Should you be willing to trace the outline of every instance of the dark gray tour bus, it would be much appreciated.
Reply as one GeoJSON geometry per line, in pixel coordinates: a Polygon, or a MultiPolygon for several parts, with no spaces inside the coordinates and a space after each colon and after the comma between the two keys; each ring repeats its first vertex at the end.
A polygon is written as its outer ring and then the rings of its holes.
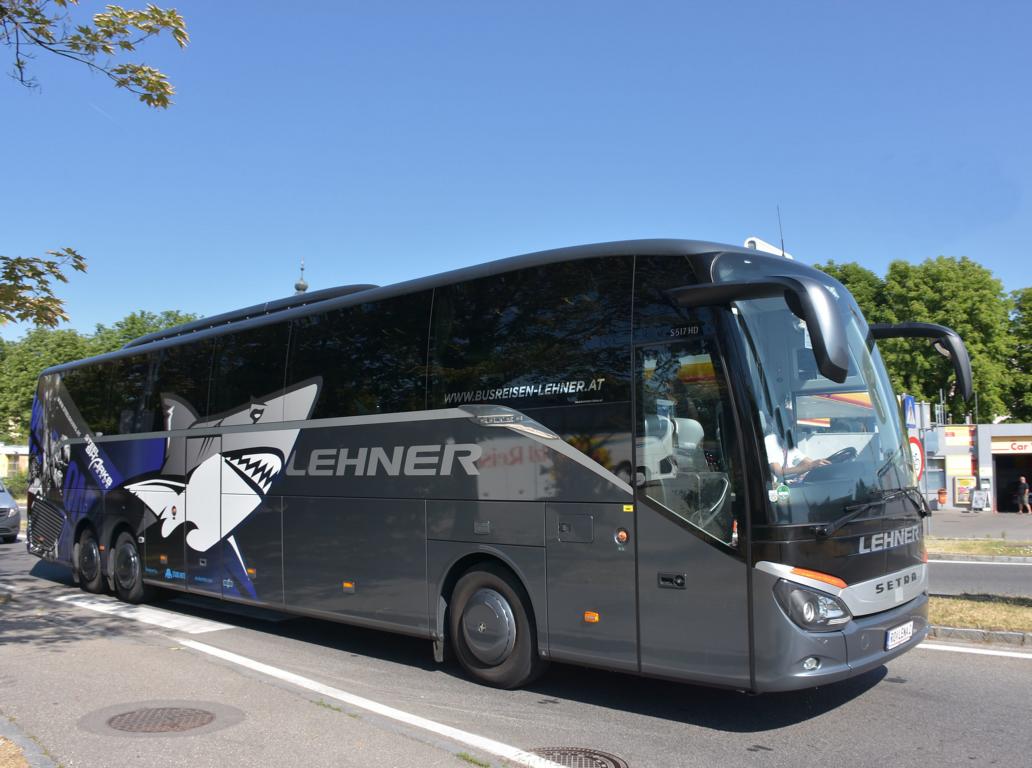
{"type": "Polygon", "coordinates": [[[928,512],[914,482],[899,408],[874,341],[888,336],[925,336],[954,362],[962,395],[970,391],[970,368],[963,345],[950,329],[924,324],[870,327],[842,284],[797,262],[715,243],[647,239],[535,253],[387,287],[348,285],[205,319],[135,340],[120,351],[47,369],[39,380],[32,418],[28,549],[36,556],[69,565],[82,588],[138,603],[159,587],[428,638],[439,661],[447,645],[469,675],[493,686],[526,685],[552,660],[759,692],[816,686],[862,673],[915,646],[927,632],[927,574],[921,519],[928,512]]]}

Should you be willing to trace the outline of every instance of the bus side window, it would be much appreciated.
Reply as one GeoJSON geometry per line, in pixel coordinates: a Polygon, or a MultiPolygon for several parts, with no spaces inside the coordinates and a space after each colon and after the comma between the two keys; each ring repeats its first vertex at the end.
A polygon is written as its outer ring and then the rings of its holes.
{"type": "Polygon", "coordinates": [[[425,408],[427,337],[432,293],[426,292],[350,306],[296,319],[292,322],[286,381],[289,386],[314,378],[321,378],[322,386],[313,417],[318,418],[413,411],[425,408]]]}
{"type": "Polygon", "coordinates": [[[285,322],[220,336],[215,341],[210,410],[212,414],[221,414],[247,407],[263,424],[283,420],[281,400],[277,411],[270,402],[283,391],[287,350],[288,326],[285,322]]]}
{"type": "Polygon", "coordinates": [[[152,403],[156,403],[153,428],[157,430],[165,430],[165,413],[159,401],[161,394],[175,395],[191,406],[198,417],[206,417],[209,413],[209,390],[214,342],[211,338],[194,343],[165,348],[152,353],[153,358],[150,362],[150,374],[153,382],[151,391],[152,403]]]}
{"type": "Polygon", "coordinates": [[[632,258],[615,256],[532,267],[437,288],[433,304],[430,407],[495,402],[520,410],[546,406],[629,401],[629,369],[626,351],[630,336],[632,258]]]}

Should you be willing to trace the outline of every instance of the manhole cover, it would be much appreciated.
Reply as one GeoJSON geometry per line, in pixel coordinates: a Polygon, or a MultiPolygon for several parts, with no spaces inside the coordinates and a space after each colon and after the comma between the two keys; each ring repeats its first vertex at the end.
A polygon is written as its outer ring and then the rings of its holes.
{"type": "Polygon", "coordinates": [[[532,750],[534,754],[547,759],[567,768],[628,768],[628,764],[622,759],[610,754],[585,748],[559,747],[545,747],[532,750]]]}
{"type": "Polygon", "coordinates": [[[139,709],[116,715],[107,720],[107,725],[116,730],[134,733],[158,733],[181,732],[208,725],[215,719],[215,714],[207,710],[175,707],[139,709]]]}

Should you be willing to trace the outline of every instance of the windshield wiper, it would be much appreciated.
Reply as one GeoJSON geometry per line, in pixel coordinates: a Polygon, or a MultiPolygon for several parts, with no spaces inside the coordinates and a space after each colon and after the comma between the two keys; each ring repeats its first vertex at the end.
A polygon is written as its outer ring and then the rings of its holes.
{"type": "Polygon", "coordinates": [[[885,492],[865,502],[844,507],[845,514],[831,523],[812,526],[810,530],[820,538],[828,538],[843,526],[858,517],[865,512],[876,507],[884,507],[888,502],[905,497],[915,504],[914,499],[910,496],[909,489],[897,489],[892,491],[885,492]]]}

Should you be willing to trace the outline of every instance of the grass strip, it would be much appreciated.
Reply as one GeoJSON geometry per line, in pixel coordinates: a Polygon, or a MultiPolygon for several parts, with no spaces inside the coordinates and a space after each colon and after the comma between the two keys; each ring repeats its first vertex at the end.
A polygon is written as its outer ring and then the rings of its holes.
{"type": "Polygon", "coordinates": [[[926,537],[925,544],[929,554],[959,554],[993,556],[1011,556],[1032,557],[1032,541],[1008,541],[1001,539],[951,539],[931,537],[926,537]]]}
{"type": "Polygon", "coordinates": [[[931,596],[929,602],[929,622],[934,625],[961,628],[1002,631],[1032,632],[1032,598],[1022,597],[1008,597],[979,594],[965,594],[957,596],[931,596]]]}

